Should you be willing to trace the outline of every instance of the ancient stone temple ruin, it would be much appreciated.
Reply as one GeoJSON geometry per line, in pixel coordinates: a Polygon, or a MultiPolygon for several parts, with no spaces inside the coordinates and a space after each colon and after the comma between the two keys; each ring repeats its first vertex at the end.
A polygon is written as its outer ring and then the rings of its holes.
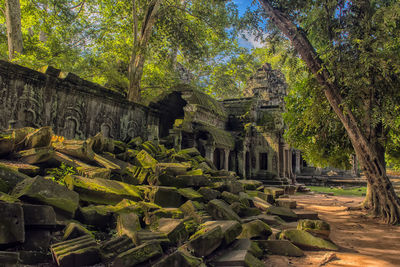
{"type": "Polygon", "coordinates": [[[48,67],[39,72],[6,62],[0,60],[0,128],[5,129],[10,128],[52,126],[54,132],[67,138],[83,139],[101,132],[103,136],[126,142],[137,135],[147,140],[157,140],[169,147],[180,149],[195,147],[219,169],[234,171],[244,178],[263,180],[268,183],[277,185],[286,184],[286,178],[293,178],[293,174],[301,170],[300,153],[290,149],[282,137],[284,127],[281,115],[284,107],[283,99],[286,94],[286,86],[283,75],[268,64],[261,67],[249,81],[243,98],[229,99],[218,101],[196,89],[184,84],[171,88],[148,106],[127,102],[122,95],[82,79],[71,73],[65,73],[53,68],[48,67]]]}
{"type": "Polygon", "coordinates": [[[186,85],[174,88],[164,94],[150,106],[159,111],[160,115],[159,129],[161,142],[168,143],[178,149],[196,147],[203,156],[213,161],[217,168],[236,172],[244,178],[262,180],[270,184],[285,184],[285,178],[292,178],[294,173],[300,171],[300,153],[291,150],[282,138],[284,126],[281,114],[284,107],[284,98],[287,88],[282,73],[272,69],[269,64],[265,64],[250,80],[245,93],[246,97],[219,101],[197,90],[186,85]]]}

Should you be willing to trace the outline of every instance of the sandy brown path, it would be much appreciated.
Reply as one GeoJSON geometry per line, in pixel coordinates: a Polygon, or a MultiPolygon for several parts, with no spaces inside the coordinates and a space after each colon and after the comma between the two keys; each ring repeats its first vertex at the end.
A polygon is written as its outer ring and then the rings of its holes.
{"type": "MultiPolygon", "coordinates": [[[[368,217],[361,211],[348,211],[348,207],[355,207],[359,205],[364,198],[358,197],[347,197],[329,196],[321,194],[313,195],[298,195],[290,197],[296,200],[299,206],[318,212],[321,219],[327,221],[331,227],[331,232],[330,237],[334,243],[341,247],[340,252],[335,252],[337,259],[323,266],[332,267],[376,267],[374,266],[385,267],[400,266],[400,226],[387,225],[375,219],[368,217]]],[[[319,266],[325,255],[331,252],[321,251],[316,252],[306,252],[306,256],[301,258],[291,258],[279,256],[270,256],[267,262],[267,266],[275,266],[279,267],[294,266],[319,266]]]]}

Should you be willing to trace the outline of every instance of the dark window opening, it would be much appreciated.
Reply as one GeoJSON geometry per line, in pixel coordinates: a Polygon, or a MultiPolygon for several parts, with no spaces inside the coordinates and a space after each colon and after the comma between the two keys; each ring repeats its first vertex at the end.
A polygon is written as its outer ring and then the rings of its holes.
{"type": "Polygon", "coordinates": [[[263,170],[268,170],[268,153],[260,153],[260,169],[263,170]]]}

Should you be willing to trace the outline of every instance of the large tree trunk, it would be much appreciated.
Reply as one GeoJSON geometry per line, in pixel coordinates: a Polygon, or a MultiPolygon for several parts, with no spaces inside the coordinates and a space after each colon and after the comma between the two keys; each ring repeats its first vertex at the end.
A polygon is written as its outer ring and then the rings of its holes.
{"type": "Polygon", "coordinates": [[[16,54],[21,54],[23,50],[23,43],[21,27],[21,15],[20,4],[19,0],[5,0],[5,6],[6,10],[5,11],[7,31],[8,44],[9,60],[13,60],[16,54]]]}
{"type": "Polygon", "coordinates": [[[370,192],[368,199],[373,214],[382,218],[388,223],[394,224],[400,222],[400,202],[389,179],[386,174],[386,170],[384,162],[384,154],[377,150],[378,144],[374,141],[366,138],[350,108],[344,103],[340,94],[340,90],[330,73],[324,66],[304,32],[299,28],[281,12],[273,7],[268,0],[259,0],[271,21],[289,38],[292,44],[305,62],[320,84],[323,86],[325,95],[331,106],[343,124],[346,130],[363,168],[370,188],[370,192]]]}
{"type": "Polygon", "coordinates": [[[140,31],[137,30],[139,25],[137,10],[136,1],[132,0],[133,6],[133,11],[132,13],[134,25],[133,28],[134,39],[133,50],[131,55],[130,60],[128,71],[128,75],[129,83],[127,99],[130,101],[140,102],[140,86],[145,60],[146,60],[147,48],[151,35],[153,27],[156,21],[156,17],[160,7],[161,0],[152,0],[149,4],[146,10],[144,18],[141,24],[140,31]]]}

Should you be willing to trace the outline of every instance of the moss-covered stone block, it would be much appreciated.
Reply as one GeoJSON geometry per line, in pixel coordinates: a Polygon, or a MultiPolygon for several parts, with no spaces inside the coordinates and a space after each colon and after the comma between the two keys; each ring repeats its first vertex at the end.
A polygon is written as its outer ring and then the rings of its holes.
{"type": "Polygon", "coordinates": [[[152,187],[148,194],[148,197],[150,201],[162,207],[173,207],[175,208],[181,206],[183,203],[183,199],[180,193],[178,193],[177,189],[174,187],[154,186],[156,187],[152,187]]]}
{"type": "Polygon", "coordinates": [[[33,148],[26,150],[22,150],[17,153],[17,155],[22,162],[24,163],[31,164],[35,164],[42,163],[48,161],[53,158],[54,152],[53,148],[45,147],[43,148],[33,148]]]}
{"type": "Polygon", "coordinates": [[[24,145],[26,149],[45,147],[49,146],[53,135],[52,127],[47,126],[34,130],[35,131],[29,133],[25,136],[24,145]]]}
{"type": "Polygon", "coordinates": [[[230,204],[232,204],[236,202],[240,202],[240,199],[238,195],[230,193],[231,192],[224,191],[223,193],[222,191],[221,197],[224,201],[230,204]]]}
{"type": "Polygon", "coordinates": [[[119,267],[134,266],[138,264],[143,263],[151,259],[161,256],[163,252],[159,242],[149,242],[128,250],[118,255],[110,266],[119,267]]]}
{"type": "Polygon", "coordinates": [[[304,230],[312,234],[317,237],[320,237],[325,239],[329,239],[330,230],[330,226],[327,222],[320,220],[310,220],[307,219],[303,220],[299,220],[298,222],[297,229],[300,230],[304,230]]]}
{"type": "Polygon", "coordinates": [[[172,243],[176,245],[183,244],[188,238],[188,233],[186,230],[184,223],[182,219],[164,218],[160,218],[157,222],[152,225],[152,229],[159,232],[166,234],[166,235],[172,243]]]}
{"type": "Polygon", "coordinates": [[[115,209],[110,207],[111,206],[95,205],[90,205],[86,207],[81,207],[79,208],[78,217],[80,221],[88,225],[91,225],[101,229],[104,229],[111,226],[115,223],[114,216],[115,209]]]}
{"type": "Polygon", "coordinates": [[[142,200],[142,195],[139,189],[138,189],[133,185],[117,181],[98,178],[91,179],[79,176],[70,175],[65,178],[65,182],[69,189],[75,191],[79,194],[80,200],[85,201],[90,203],[101,204],[116,204],[124,199],[130,199],[135,201],[142,200]]]}
{"type": "Polygon", "coordinates": [[[93,233],[89,231],[89,230],[79,223],[75,222],[71,222],[65,227],[64,231],[63,240],[67,240],[74,239],[79,237],[86,236],[94,237],[93,233]]]}
{"type": "Polygon", "coordinates": [[[126,251],[135,247],[135,245],[132,240],[132,239],[127,236],[122,236],[118,237],[115,237],[102,243],[100,247],[101,252],[102,262],[109,262],[120,254],[126,251]]]}
{"type": "Polygon", "coordinates": [[[261,181],[253,180],[238,180],[238,182],[242,184],[245,190],[256,190],[260,185],[261,187],[262,183],[261,181]]]}
{"type": "Polygon", "coordinates": [[[8,155],[10,153],[14,150],[15,146],[15,141],[13,137],[11,132],[7,133],[4,133],[0,132],[0,156],[8,155]]]}
{"type": "Polygon", "coordinates": [[[241,234],[242,230],[242,226],[239,222],[230,220],[222,220],[218,221],[210,221],[206,222],[201,225],[200,224],[200,228],[208,228],[210,229],[214,227],[220,227],[224,237],[223,244],[224,245],[228,245],[230,244],[241,234]]]}
{"type": "Polygon", "coordinates": [[[206,266],[201,258],[193,257],[195,256],[188,254],[190,253],[185,253],[179,250],[178,250],[167,256],[158,262],[152,265],[154,267],[204,267],[206,266]]]}
{"type": "Polygon", "coordinates": [[[180,188],[179,190],[178,188],[178,193],[182,195],[183,198],[188,200],[199,201],[199,202],[203,201],[203,196],[199,193],[193,189],[191,188],[180,188]]]}
{"type": "Polygon", "coordinates": [[[230,206],[234,212],[238,214],[241,218],[242,217],[256,216],[262,213],[261,212],[258,208],[251,208],[239,202],[235,202],[230,205],[230,206]]]}
{"type": "Polygon", "coordinates": [[[122,212],[117,215],[117,224],[116,229],[119,236],[127,235],[129,237],[133,239],[134,237],[135,232],[139,231],[141,228],[139,217],[137,214],[131,212],[129,213],[122,212]]]}
{"type": "Polygon", "coordinates": [[[267,210],[267,214],[277,215],[278,216],[286,220],[295,220],[298,218],[297,216],[291,209],[283,207],[270,206],[267,210]]]}
{"type": "Polygon", "coordinates": [[[0,212],[1,216],[0,225],[0,245],[11,245],[19,243],[23,243],[25,240],[25,232],[24,223],[23,210],[20,204],[14,203],[6,203],[0,202],[0,212]]]}
{"type": "Polygon", "coordinates": [[[206,201],[209,201],[220,197],[221,194],[222,193],[217,190],[213,189],[209,187],[201,187],[198,191],[203,197],[206,201]]]}
{"type": "Polygon", "coordinates": [[[292,257],[299,257],[304,256],[304,252],[299,248],[289,241],[287,240],[258,240],[257,242],[259,245],[261,247],[269,253],[271,254],[292,257]]]}
{"type": "Polygon", "coordinates": [[[209,202],[208,203],[206,207],[207,210],[210,215],[216,220],[235,220],[240,222],[241,220],[239,216],[223,201],[218,199],[214,199],[209,202]]]}
{"type": "Polygon", "coordinates": [[[29,201],[30,200],[40,203],[52,206],[57,210],[61,211],[71,216],[73,216],[78,207],[79,203],[79,196],[77,193],[67,189],[66,187],[59,184],[51,180],[45,179],[42,177],[38,176],[34,178],[28,178],[16,185],[11,195],[20,199],[29,201]]]}
{"type": "Polygon", "coordinates": [[[272,233],[272,229],[265,223],[260,220],[256,220],[249,222],[242,225],[243,229],[239,237],[237,238],[244,239],[268,239],[268,238],[272,233]]]}
{"type": "Polygon", "coordinates": [[[188,244],[187,242],[187,247],[192,250],[195,256],[200,257],[208,256],[220,246],[224,238],[222,230],[220,226],[209,228],[203,228],[199,230],[193,235],[190,238],[188,244]]]}
{"type": "Polygon", "coordinates": [[[265,266],[265,264],[254,256],[247,250],[230,250],[218,257],[212,261],[213,266],[235,266],[256,267],[261,267],[265,266]]]}
{"type": "Polygon", "coordinates": [[[13,168],[9,166],[1,164],[0,165],[0,191],[7,193],[11,191],[17,184],[25,180],[26,179],[30,179],[30,177],[17,171],[13,168]]]}
{"type": "Polygon", "coordinates": [[[302,230],[297,230],[292,229],[294,230],[285,230],[280,234],[279,239],[288,240],[292,242],[295,245],[301,248],[310,250],[332,250],[336,251],[340,249],[336,246],[336,245],[329,241],[321,238],[316,237],[306,231],[302,230]]]}

